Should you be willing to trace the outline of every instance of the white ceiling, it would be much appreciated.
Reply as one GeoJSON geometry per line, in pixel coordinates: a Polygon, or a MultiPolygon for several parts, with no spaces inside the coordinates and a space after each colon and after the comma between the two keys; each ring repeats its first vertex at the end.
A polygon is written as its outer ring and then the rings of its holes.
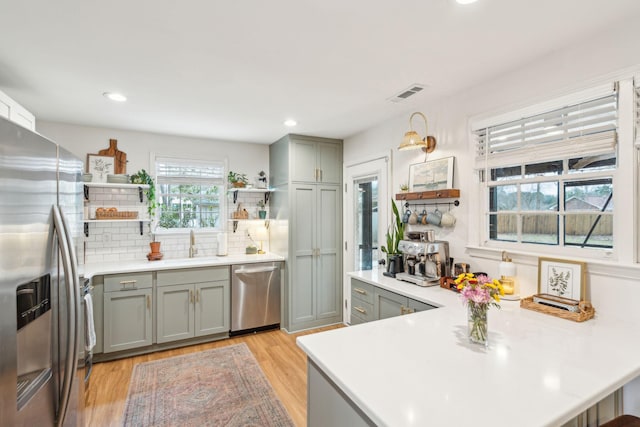
{"type": "Polygon", "coordinates": [[[404,114],[416,106],[454,93],[528,63],[539,57],[592,36],[640,11],[640,0],[482,0],[464,7],[451,0],[224,0],[113,0],[100,2],[89,0],[3,0],[0,9],[0,89],[24,105],[41,120],[247,142],[270,143],[289,132],[329,137],[345,138],[389,118],[404,114]],[[394,104],[387,99],[416,82],[429,87],[406,103],[394,104]],[[103,98],[104,91],[122,91],[130,100],[122,105],[103,98]],[[282,124],[287,117],[297,119],[299,126],[289,129],[282,124]]]}

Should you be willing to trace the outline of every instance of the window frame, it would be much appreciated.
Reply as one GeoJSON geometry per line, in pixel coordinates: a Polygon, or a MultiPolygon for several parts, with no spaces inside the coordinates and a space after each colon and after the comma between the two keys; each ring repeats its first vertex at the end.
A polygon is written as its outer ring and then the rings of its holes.
{"type": "MultiPolygon", "coordinates": [[[[158,235],[183,234],[193,229],[201,233],[215,233],[226,232],[227,226],[226,216],[227,206],[227,187],[228,183],[226,178],[228,169],[227,163],[227,159],[213,159],[205,160],[153,154],[152,152],[151,157],[151,162],[154,172],[154,180],[156,187],[156,197],[158,201],[153,224],[154,233],[158,235]],[[189,166],[195,168],[204,166],[221,168],[221,176],[219,180],[214,179],[210,180],[205,179],[201,180],[195,179],[192,183],[186,185],[202,185],[208,181],[213,185],[218,186],[219,216],[217,223],[218,227],[185,227],[165,228],[160,226],[161,210],[161,205],[159,201],[161,194],[162,177],[158,176],[158,162],[162,161],[189,166]]],[[[178,179],[189,179],[187,177],[178,179]]]]}
{"type": "MultiPolygon", "coordinates": [[[[505,162],[499,166],[493,165],[480,167],[476,158],[476,170],[478,178],[476,206],[477,218],[469,221],[471,226],[475,224],[477,228],[475,233],[470,229],[468,249],[508,250],[514,253],[548,255],[589,258],[596,258],[613,261],[618,259],[620,254],[629,249],[629,244],[621,244],[621,227],[617,226],[619,216],[628,219],[628,212],[620,216],[618,208],[613,215],[615,219],[613,229],[613,248],[568,246],[561,244],[564,234],[564,213],[554,212],[562,225],[558,227],[559,244],[552,245],[495,240],[490,240],[490,213],[490,188],[496,185],[519,184],[560,180],[559,199],[563,202],[563,183],[601,178],[610,178],[614,189],[613,202],[614,206],[623,206],[615,201],[629,196],[629,190],[623,191],[617,183],[619,176],[628,176],[629,172],[627,161],[621,162],[621,157],[627,153],[628,142],[629,121],[626,116],[635,114],[635,110],[628,111],[633,84],[629,78],[624,83],[624,90],[618,87],[617,126],[617,142],[615,146],[617,164],[614,170],[565,175],[561,181],[557,175],[549,179],[523,178],[511,180],[491,181],[491,169],[497,167],[519,166],[505,162]],[[620,112],[622,108],[627,108],[624,113],[620,112]],[[472,242],[477,239],[476,247],[472,242]],[[621,131],[622,126],[625,130],[621,131]]],[[[603,94],[603,87],[611,87],[611,80],[596,87],[572,93],[537,104],[510,110],[492,116],[484,115],[473,117],[469,120],[470,142],[474,150],[478,147],[474,130],[486,127],[529,115],[535,115],[547,112],[558,107],[561,103],[580,102],[588,100],[588,94],[603,94]]],[[[634,192],[634,204],[638,205],[637,188],[634,192]]],[[[562,158],[563,164],[566,168],[567,158],[562,158]]],[[[634,179],[637,179],[636,168],[634,167],[634,179]]],[[[540,159],[541,163],[552,159],[540,159]]],[[[520,216],[526,211],[517,211],[520,216]]],[[[526,163],[538,163],[534,160],[526,163]]],[[[627,256],[622,255],[628,263],[627,256]]],[[[634,263],[638,258],[634,255],[634,263]]],[[[469,210],[472,215],[475,210],[469,210]]]]}

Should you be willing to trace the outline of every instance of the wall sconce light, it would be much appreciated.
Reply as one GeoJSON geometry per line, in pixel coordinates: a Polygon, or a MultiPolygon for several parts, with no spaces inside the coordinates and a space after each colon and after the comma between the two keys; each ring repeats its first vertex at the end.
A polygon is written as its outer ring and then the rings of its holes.
{"type": "Polygon", "coordinates": [[[413,112],[409,119],[410,125],[410,130],[406,132],[398,149],[402,151],[407,150],[417,149],[421,148],[426,153],[430,153],[434,151],[436,146],[436,141],[435,137],[427,135],[428,131],[427,118],[422,112],[413,112]],[[417,132],[413,130],[412,121],[416,115],[420,116],[424,119],[425,133],[425,138],[421,138],[417,132]]]}

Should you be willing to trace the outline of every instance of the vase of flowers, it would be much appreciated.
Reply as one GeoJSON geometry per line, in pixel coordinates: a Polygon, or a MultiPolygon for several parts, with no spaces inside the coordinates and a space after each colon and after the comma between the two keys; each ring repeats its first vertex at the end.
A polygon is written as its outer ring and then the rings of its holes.
{"type": "Polygon", "coordinates": [[[471,273],[463,273],[456,278],[455,282],[463,300],[467,308],[467,313],[468,337],[471,342],[487,346],[488,344],[488,323],[487,316],[489,308],[492,306],[499,308],[500,296],[504,295],[504,291],[499,281],[495,279],[491,279],[485,274],[478,274],[477,276],[471,273]]]}

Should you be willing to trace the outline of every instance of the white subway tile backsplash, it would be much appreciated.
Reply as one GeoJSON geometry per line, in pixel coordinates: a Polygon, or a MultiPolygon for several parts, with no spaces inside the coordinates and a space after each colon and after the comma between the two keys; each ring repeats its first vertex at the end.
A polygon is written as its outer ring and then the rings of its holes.
{"type": "MultiPolygon", "coordinates": [[[[78,255],[80,262],[91,263],[118,261],[143,260],[150,251],[149,243],[150,239],[148,223],[143,223],[143,235],[140,235],[140,222],[105,221],[89,223],[89,237],[82,235],[78,243],[78,255]]],[[[244,254],[247,246],[252,243],[248,236],[247,231],[265,224],[258,218],[258,200],[264,200],[263,193],[240,193],[237,204],[233,205],[231,197],[228,201],[228,215],[220,220],[226,221],[228,243],[227,247],[229,255],[244,254]],[[232,211],[238,208],[248,210],[251,221],[241,221],[237,223],[237,230],[233,233],[233,222],[229,221],[232,211]]],[[[107,189],[92,187],[90,192],[89,209],[90,215],[99,207],[116,207],[121,211],[137,211],[139,219],[148,217],[146,203],[140,203],[137,189],[107,189]]],[[[189,257],[189,232],[177,234],[158,234],[155,239],[161,242],[161,250],[165,259],[189,257]]],[[[200,232],[195,230],[197,257],[212,256],[217,255],[217,232],[200,232]]],[[[265,251],[269,251],[269,242],[265,241],[262,246],[265,251]]],[[[255,241],[256,246],[260,247],[260,241],[255,241]]]]}

